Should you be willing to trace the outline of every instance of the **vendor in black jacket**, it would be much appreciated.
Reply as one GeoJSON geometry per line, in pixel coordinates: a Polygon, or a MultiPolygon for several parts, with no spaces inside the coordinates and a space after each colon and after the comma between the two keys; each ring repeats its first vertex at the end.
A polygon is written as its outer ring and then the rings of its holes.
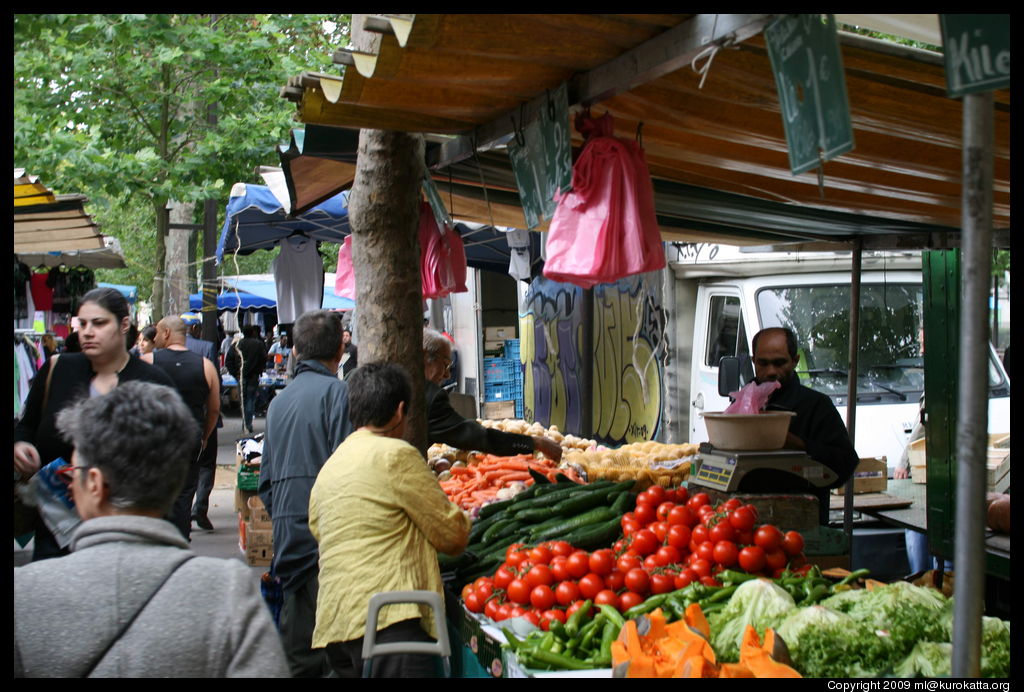
{"type": "MultiPolygon", "coordinates": [[[[802,385],[794,372],[799,359],[795,334],[788,328],[766,328],[753,336],[753,358],[756,382],[778,381],[782,386],[769,397],[765,410],[780,410],[796,412],[796,416],[792,418],[784,447],[804,451],[813,459],[832,469],[840,477],[831,487],[841,487],[852,475],[859,460],[844,423],[829,396],[802,385]]],[[[820,501],[819,516],[826,522],[829,504],[827,488],[816,492],[820,501]]]]}
{"type": "Polygon", "coordinates": [[[427,436],[429,444],[442,443],[459,449],[479,451],[500,456],[512,456],[539,451],[556,462],[560,461],[562,452],[560,444],[546,437],[521,435],[484,427],[476,421],[464,418],[452,408],[447,392],[439,385],[447,378],[452,361],[452,344],[445,336],[433,329],[423,328],[424,369],[427,381],[426,386],[427,436]]]}

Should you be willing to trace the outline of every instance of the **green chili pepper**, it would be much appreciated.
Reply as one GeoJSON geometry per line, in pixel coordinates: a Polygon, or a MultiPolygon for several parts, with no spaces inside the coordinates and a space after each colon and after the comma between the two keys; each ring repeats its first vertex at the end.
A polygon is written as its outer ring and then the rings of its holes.
{"type": "Polygon", "coordinates": [[[606,659],[610,660],[611,656],[611,646],[622,627],[610,619],[605,625],[603,630],[600,650],[599,659],[606,659]]]}
{"type": "Polygon", "coordinates": [[[724,584],[738,584],[755,579],[756,575],[744,572],[740,572],[732,570],[724,570],[718,574],[716,578],[724,584]]]}
{"type": "Polygon", "coordinates": [[[608,618],[603,613],[599,613],[581,632],[582,637],[580,645],[581,652],[589,652],[594,639],[601,630],[608,618]]]}
{"type": "Polygon", "coordinates": [[[820,601],[831,593],[831,587],[823,584],[817,584],[808,593],[806,597],[800,602],[801,606],[811,605],[820,601]]]}
{"type": "Polygon", "coordinates": [[[658,594],[647,599],[643,602],[627,610],[623,615],[624,620],[633,619],[641,615],[651,612],[664,604],[669,600],[670,594],[658,594]]]}
{"type": "Polygon", "coordinates": [[[837,586],[842,585],[846,585],[854,582],[863,577],[867,577],[870,573],[870,570],[866,568],[862,568],[853,572],[845,577],[836,584],[837,586]]]}
{"type": "Polygon", "coordinates": [[[732,585],[734,586],[720,587],[714,587],[718,590],[701,601],[701,603],[708,603],[723,602],[729,599],[734,592],[738,589],[738,585],[732,585]]]}
{"type": "Polygon", "coordinates": [[[605,604],[602,604],[598,606],[602,614],[604,614],[607,621],[613,623],[619,630],[626,623],[623,617],[616,609],[609,605],[605,604]]]}
{"type": "Polygon", "coordinates": [[[582,606],[567,619],[565,628],[570,637],[574,636],[579,632],[581,627],[589,617],[589,612],[592,606],[592,601],[588,599],[584,602],[582,606]]]}
{"type": "Polygon", "coordinates": [[[593,666],[581,660],[562,654],[558,654],[542,650],[538,650],[531,653],[532,657],[539,662],[544,663],[556,669],[583,670],[592,668],[593,666]]]}

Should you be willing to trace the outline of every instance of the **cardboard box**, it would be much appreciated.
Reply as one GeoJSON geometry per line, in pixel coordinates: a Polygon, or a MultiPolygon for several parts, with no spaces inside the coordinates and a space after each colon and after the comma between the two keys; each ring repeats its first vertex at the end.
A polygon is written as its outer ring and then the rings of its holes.
{"type": "Polygon", "coordinates": [[[489,327],[485,328],[484,342],[495,341],[502,341],[516,338],[516,326],[500,326],[498,327],[489,327]]]}
{"type": "Polygon", "coordinates": [[[259,529],[254,527],[250,524],[247,524],[244,529],[245,535],[245,545],[247,549],[253,547],[272,547],[273,543],[272,536],[272,531],[269,529],[259,529]]]}
{"type": "Polygon", "coordinates": [[[236,486],[234,497],[234,509],[240,516],[242,521],[248,521],[250,518],[249,499],[253,497],[258,497],[255,490],[242,490],[236,486]]]}
{"type": "Polygon", "coordinates": [[[249,546],[243,551],[247,564],[254,566],[270,566],[273,555],[273,549],[269,546],[249,546]]]}
{"type": "Polygon", "coordinates": [[[251,527],[257,529],[267,529],[271,528],[271,519],[264,505],[258,495],[248,497],[247,504],[249,510],[248,517],[248,521],[251,527]]]}
{"type": "Polygon", "coordinates": [[[482,419],[500,420],[508,418],[515,418],[515,401],[507,400],[509,401],[489,402],[484,403],[481,415],[482,419]]]}
{"type": "MultiPolygon", "coordinates": [[[[885,456],[875,458],[862,458],[854,472],[854,485],[853,490],[854,494],[886,492],[887,486],[887,460],[885,456]]],[[[845,493],[845,487],[840,487],[834,492],[841,495],[845,493]]]]}
{"type": "MultiPolygon", "coordinates": [[[[1005,492],[1010,484],[1010,444],[1010,435],[1007,433],[989,434],[986,458],[988,491],[993,492],[1005,492]]],[[[926,437],[910,443],[909,459],[911,466],[911,477],[914,483],[926,483],[927,479],[926,437]]]]}
{"type": "Polygon", "coordinates": [[[484,349],[486,352],[503,351],[504,347],[504,340],[496,340],[492,341],[488,340],[484,344],[484,349]]]}

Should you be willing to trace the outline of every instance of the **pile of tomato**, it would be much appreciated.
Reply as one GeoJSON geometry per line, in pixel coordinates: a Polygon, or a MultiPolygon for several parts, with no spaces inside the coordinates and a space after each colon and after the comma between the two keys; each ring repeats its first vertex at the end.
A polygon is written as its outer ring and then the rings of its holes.
{"type": "Polygon", "coordinates": [[[590,552],[576,549],[566,541],[550,541],[531,547],[517,542],[506,549],[505,560],[491,577],[481,577],[464,587],[461,594],[467,609],[498,621],[512,617],[524,617],[546,630],[553,619],[563,622],[589,599],[594,605],[607,604],[623,612],[644,602],[649,596],[680,589],[696,581],[715,587],[721,584],[714,576],[726,568],[771,577],[780,575],[787,568],[794,571],[809,567],[803,555],[803,537],[796,531],[783,532],[771,524],[757,525],[757,509],[734,498],[713,507],[706,492],[690,496],[685,488],[670,490],[653,485],[638,495],[635,509],[622,517],[623,537],[611,547],[590,552]]]}

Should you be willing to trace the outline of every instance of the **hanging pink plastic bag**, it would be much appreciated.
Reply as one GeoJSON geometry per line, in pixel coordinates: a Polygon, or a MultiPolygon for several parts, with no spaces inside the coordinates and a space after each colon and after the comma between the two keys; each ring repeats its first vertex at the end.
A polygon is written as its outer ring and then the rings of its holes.
{"type": "Polygon", "coordinates": [[[352,239],[352,234],[346,236],[339,250],[334,291],[337,296],[346,298],[355,301],[355,284],[351,245],[352,239]]]}
{"type": "Polygon", "coordinates": [[[772,393],[782,386],[777,380],[763,383],[750,382],[739,390],[728,394],[734,401],[724,411],[724,413],[749,414],[756,414],[761,413],[772,393]]]}
{"type": "Polygon", "coordinates": [[[572,190],[560,197],[556,196],[558,203],[547,237],[547,258],[543,273],[548,278],[589,288],[599,283],[609,283],[630,275],[664,268],[666,263],[653,203],[653,189],[643,150],[637,142],[613,137],[613,117],[608,113],[596,119],[581,112],[576,119],[576,127],[586,138],[586,145],[573,167],[572,190]]]}
{"type": "Polygon", "coordinates": [[[421,275],[424,298],[439,298],[453,293],[466,292],[467,261],[463,244],[458,232],[446,226],[442,230],[438,225],[432,209],[427,202],[421,202],[419,229],[419,238],[421,250],[421,275]]]}

